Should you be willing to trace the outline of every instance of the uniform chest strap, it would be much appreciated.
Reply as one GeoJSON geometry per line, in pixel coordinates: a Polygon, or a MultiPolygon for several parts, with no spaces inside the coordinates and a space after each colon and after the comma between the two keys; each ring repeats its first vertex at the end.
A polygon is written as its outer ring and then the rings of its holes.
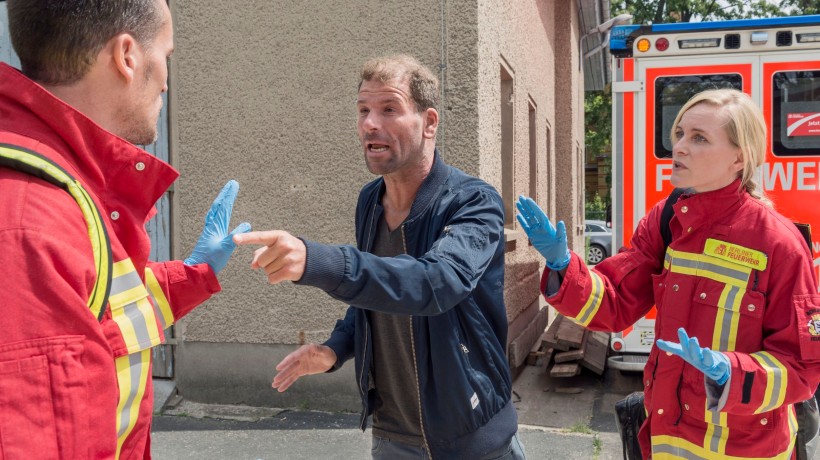
{"type": "Polygon", "coordinates": [[[111,287],[112,275],[112,257],[110,241],[98,208],[87,192],[75,178],[59,165],[47,158],[35,152],[11,144],[0,143],[0,166],[6,167],[36,176],[65,190],[73,197],[79,206],[86,222],[93,253],[96,275],[95,285],[88,300],[87,305],[96,319],[101,320],[107,303],[111,287]]]}

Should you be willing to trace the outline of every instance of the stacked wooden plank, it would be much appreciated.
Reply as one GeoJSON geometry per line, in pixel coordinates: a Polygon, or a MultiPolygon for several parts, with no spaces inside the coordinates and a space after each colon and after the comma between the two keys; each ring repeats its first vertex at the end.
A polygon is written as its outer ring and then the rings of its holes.
{"type": "Polygon", "coordinates": [[[570,377],[580,374],[581,367],[585,367],[600,375],[605,369],[609,340],[609,333],[591,331],[563,316],[558,314],[536,344],[532,348],[527,362],[533,365],[540,361],[552,377],[570,377]]]}

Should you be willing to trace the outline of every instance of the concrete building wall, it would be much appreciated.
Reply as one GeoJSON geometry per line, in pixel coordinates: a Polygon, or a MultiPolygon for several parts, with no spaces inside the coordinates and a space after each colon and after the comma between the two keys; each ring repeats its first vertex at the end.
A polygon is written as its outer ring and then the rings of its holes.
{"type": "MultiPolygon", "coordinates": [[[[556,104],[560,109],[562,122],[556,126],[556,208],[555,215],[558,220],[565,220],[570,248],[579,253],[583,253],[584,189],[583,76],[579,63],[580,57],[576,48],[581,35],[577,27],[562,27],[557,30],[556,42],[561,43],[564,52],[556,53],[554,65],[556,80],[556,104]]],[[[575,2],[562,2],[558,1],[554,10],[556,24],[579,24],[578,12],[575,2]]]]}
{"type": "MultiPolygon", "coordinates": [[[[538,171],[537,198],[557,209],[550,188],[562,186],[557,177],[563,166],[558,146],[577,144],[581,126],[558,128],[581,120],[563,115],[567,106],[578,101],[557,93],[583,87],[559,85],[555,76],[556,41],[578,39],[572,22],[560,22],[556,10],[573,8],[562,0],[436,0],[349,0],[341,2],[222,2],[211,0],[172,0],[176,43],[171,76],[171,111],[172,161],[182,174],[175,187],[173,253],[180,259],[189,254],[199,234],[206,211],[224,182],[236,178],[241,186],[231,225],[248,220],[256,230],[280,229],[320,242],[354,244],[354,209],[360,187],[375,177],[367,172],[355,130],[355,102],[359,67],[368,57],[399,52],[411,54],[438,73],[442,83],[441,124],[438,141],[445,160],[471,174],[480,176],[501,190],[499,68],[503,62],[514,72],[514,161],[512,167],[513,194],[530,194],[530,106],[534,106],[538,159],[555,165],[538,171]],[[544,158],[549,147],[556,158],[544,158]],[[554,133],[547,143],[546,126],[554,133]]],[[[219,277],[224,290],[177,325],[176,382],[183,397],[198,401],[291,407],[317,401],[315,406],[330,410],[359,409],[351,363],[335,375],[307,378],[281,395],[269,388],[276,363],[301,343],[324,341],[347,307],[315,289],[283,284],[271,287],[263,275],[249,269],[253,248],[241,248],[219,277]]],[[[523,233],[513,223],[508,230],[508,270],[505,293],[511,325],[511,339],[522,333],[544,310],[536,304],[539,256],[527,246],[523,233]]],[[[563,21],[573,21],[572,13],[562,12],[563,21]]]]}
{"type": "Polygon", "coordinates": [[[554,67],[558,29],[572,27],[571,23],[558,23],[555,19],[556,4],[562,1],[516,1],[493,0],[480,2],[478,56],[480,87],[477,109],[481,148],[481,167],[479,175],[501,191],[508,213],[505,293],[510,339],[509,356],[513,366],[519,365],[535,340],[539,339],[547,318],[547,310],[539,302],[538,289],[542,257],[530,247],[514,216],[514,201],[520,194],[532,196],[551,214],[553,200],[549,177],[554,171],[549,164],[554,161],[550,153],[554,153],[552,131],[556,125],[564,122],[556,111],[556,81],[554,67]],[[505,145],[507,136],[511,136],[511,145],[505,145]],[[511,118],[503,114],[511,110],[511,118]],[[504,153],[509,148],[513,155],[504,153]]]}

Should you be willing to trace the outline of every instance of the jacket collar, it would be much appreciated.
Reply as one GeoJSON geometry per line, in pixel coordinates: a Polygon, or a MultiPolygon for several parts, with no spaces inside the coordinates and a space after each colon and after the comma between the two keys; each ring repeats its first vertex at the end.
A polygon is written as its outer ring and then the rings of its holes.
{"type": "Polygon", "coordinates": [[[674,205],[675,215],[684,229],[691,227],[697,228],[712,224],[718,220],[724,218],[743,204],[750,196],[742,186],[739,178],[730,184],[718,190],[700,193],[691,193],[685,192],[674,205]]]}
{"type": "MultiPolygon", "coordinates": [[[[444,183],[449,175],[449,166],[441,159],[439,150],[436,146],[433,163],[430,171],[423,181],[416,194],[409,214],[404,223],[410,223],[420,216],[423,212],[438,194],[441,187],[444,183]]],[[[376,192],[377,204],[378,209],[382,209],[381,201],[386,189],[383,177],[378,179],[380,182],[376,192]]]]}
{"type": "Polygon", "coordinates": [[[99,205],[111,204],[138,212],[149,212],[164,192],[180,174],[168,164],[121,138],[102,128],[89,118],[52,94],[11,66],[0,63],[0,132],[9,131],[29,138],[48,147],[40,152],[65,168],[83,183],[85,187],[102,201],[99,205]]]}
{"type": "Polygon", "coordinates": [[[420,187],[415,198],[408,216],[405,222],[409,223],[418,218],[439,193],[441,187],[449,175],[449,168],[441,158],[439,148],[435,148],[433,164],[430,171],[420,187]]]}

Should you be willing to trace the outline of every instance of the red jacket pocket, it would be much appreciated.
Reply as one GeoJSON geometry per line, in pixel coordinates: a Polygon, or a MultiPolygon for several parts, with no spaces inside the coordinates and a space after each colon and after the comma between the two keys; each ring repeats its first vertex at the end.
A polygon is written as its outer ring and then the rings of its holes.
{"type": "Polygon", "coordinates": [[[0,459],[35,459],[84,458],[86,454],[78,436],[89,436],[84,417],[87,398],[82,365],[83,336],[59,336],[0,345],[0,407],[2,411],[0,418],[0,459]]]}

